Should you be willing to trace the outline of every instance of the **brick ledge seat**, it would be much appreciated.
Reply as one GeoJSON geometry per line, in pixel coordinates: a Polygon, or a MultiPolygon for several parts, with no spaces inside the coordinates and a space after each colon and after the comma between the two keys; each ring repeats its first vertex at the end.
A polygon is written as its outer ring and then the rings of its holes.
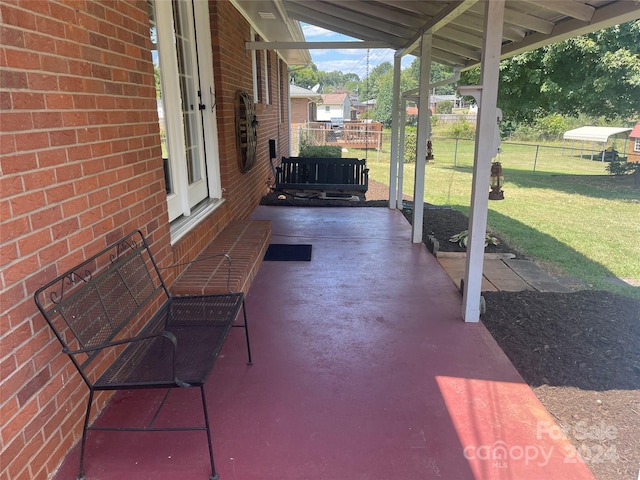
{"type": "Polygon", "coordinates": [[[252,281],[256,274],[270,242],[271,234],[271,222],[267,220],[241,220],[229,223],[209,244],[195,259],[193,263],[183,272],[173,285],[172,290],[173,295],[191,295],[223,293],[227,292],[227,262],[225,258],[217,255],[227,253],[232,257],[232,269],[230,281],[230,287],[233,292],[243,292],[247,294],[252,281]]]}

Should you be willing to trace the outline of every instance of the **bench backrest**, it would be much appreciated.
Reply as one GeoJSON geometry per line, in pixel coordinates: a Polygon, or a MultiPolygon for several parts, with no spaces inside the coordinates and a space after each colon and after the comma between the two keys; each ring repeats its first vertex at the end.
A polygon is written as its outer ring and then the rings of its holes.
{"type": "Polygon", "coordinates": [[[86,381],[87,371],[100,352],[94,349],[86,353],[73,353],[78,350],[89,349],[121,338],[133,336],[142,327],[136,323],[140,313],[153,303],[159,306],[168,299],[169,294],[143,235],[140,231],[135,231],[101,251],[73,269],[66,272],[36,291],[35,302],[63,347],[63,351],[69,354],[86,381]]]}
{"type": "Polygon", "coordinates": [[[366,161],[355,158],[325,158],[303,157],[283,157],[281,164],[277,170],[278,174],[277,183],[286,184],[361,185],[365,185],[367,181],[367,174],[366,161]]]}

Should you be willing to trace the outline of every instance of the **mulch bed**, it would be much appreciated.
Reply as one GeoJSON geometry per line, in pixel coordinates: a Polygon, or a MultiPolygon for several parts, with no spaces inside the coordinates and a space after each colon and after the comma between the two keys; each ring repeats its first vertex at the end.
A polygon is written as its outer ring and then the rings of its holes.
{"type": "MultiPolygon", "coordinates": [[[[466,248],[461,246],[457,243],[449,241],[451,237],[463,231],[468,229],[468,217],[460,211],[454,210],[448,207],[440,207],[428,204],[424,205],[424,226],[423,237],[428,248],[433,254],[433,243],[432,238],[437,239],[437,250],[443,252],[465,252],[466,248]]],[[[524,258],[524,256],[512,248],[496,233],[489,231],[490,236],[498,238],[498,245],[490,244],[485,248],[485,253],[509,253],[514,255],[519,258],[524,258]]],[[[413,213],[413,202],[407,204],[403,210],[404,215],[411,224],[413,213]]]]}
{"type": "Polygon", "coordinates": [[[544,293],[532,291],[517,292],[483,292],[487,311],[482,317],[482,321],[524,379],[531,387],[545,407],[568,435],[577,450],[599,480],[637,480],[640,466],[640,301],[603,291],[581,291],[570,293],[544,293]]]}
{"type": "MultiPolygon", "coordinates": [[[[565,432],[579,454],[578,461],[586,461],[597,480],[637,480],[640,466],[640,301],[604,291],[580,291],[567,293],[519,292],[483,292],[487,309],[481,320],[523,378],[531,387],[541,402],[565,432]]],[[[468,218],[456,210],[425,205],[425,243],[429,246],[429,237],[437,239],[440,251],[465,251],[448,239],[468,227],[468,218]]],[[[276,193],[262,199],[264,205],[387,207],[388,201],[379,199],[356,202],[310,199],[278,199],[276,193]]],[[[509,253],[524,258],[501,239],[499,245],[486,247],[488,253],[509,253]]],[[[404,211],[405,217],[411,222],[411,205],[404,211]]]]}

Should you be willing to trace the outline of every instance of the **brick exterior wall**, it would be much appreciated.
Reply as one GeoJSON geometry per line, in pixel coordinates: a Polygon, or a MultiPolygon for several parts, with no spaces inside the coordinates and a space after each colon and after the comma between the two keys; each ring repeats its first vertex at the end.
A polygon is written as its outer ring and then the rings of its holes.
{"type": "MultiPolygon", "coordinates": [[[[237,88],[252,92],[251,57],[243,48],[250,35],[250,26],[228,1],[210,2],[222,183],[226,202],[172,246],[170,240],[146,0],[26,1],[1,2],[0,95],[2,118],[0,137],[0,423],[0,480],[48,479],[80,436],[88,390],[35,308],[33,292],[40,286],[136,227],[146,233],[160,266],[192,260],[229,221],[248,217],[266,191],[271,175],[268,156],[268,139],[278,138],[279,156],[288,154],[288,67],[269,51],[271,105],[258,104],[258,161],[256,167],[244,175],[239,171],[236,152],[234,99],[237,88]]],[[[180,272],[169,269],[167,279],[170,285],[180,272]]],[[[108,400],[108,394],[99,396],[100,410],[108,400]]]]}
{"type": "Polygon", "coordinates": [[[309,118],[309,104],[310,100],[306,98],[291,98],[291,124],[303,124],[313,120],[313,118],[309,118]]]}

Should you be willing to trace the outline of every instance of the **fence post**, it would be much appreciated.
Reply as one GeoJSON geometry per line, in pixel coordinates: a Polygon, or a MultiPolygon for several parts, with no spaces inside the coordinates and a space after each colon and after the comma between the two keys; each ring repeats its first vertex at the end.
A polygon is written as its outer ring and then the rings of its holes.
{"type": "Polygon", "coordinates": [[[538,155],[540,145],[536,145],[536,151],[534,161],[533,172],[537,171],[536,170],[536,167],[538,155]]]}
{"type": "Polygon", "coordinates": [[[457,154],[458,144],[459,138],[456,137],[454,152],[454,167],[458,166],[457,165],[457,154]]]}

